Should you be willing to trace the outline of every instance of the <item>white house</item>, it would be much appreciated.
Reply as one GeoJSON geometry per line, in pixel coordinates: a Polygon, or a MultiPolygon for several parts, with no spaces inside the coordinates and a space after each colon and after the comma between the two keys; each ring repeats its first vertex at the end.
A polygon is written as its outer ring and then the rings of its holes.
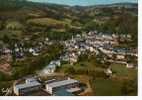
{"type": "Polygon", "coordinates": [[[56,65],[54,64],[50,64],[44,69],[43,70],[44,75],[45,74],[49,74],[54,73],[56,69],[56,65]]]}
{"type": "Polygon", "coordinates": [[[109,68],[105,71],[106,75],[112,75],[112,70],[109,68]]]}
{"type": "Polygon", "coordinates": [[[9,49],[7,48],[4,48],[3,53],[5,54],[9,54],[13,52],[9,49]]]}
{"type": "Polygon", "coordinates": [[[116,55],[117,59],[121,60],[126,58],[125,57],[124,55],[117,55],[117,57],[116,55]]]}
{"type": "Polygon", "coordinates": [[[134,64],[130,63],[127,63],[126,66],[128,68],[134,68],[134,64]]]}

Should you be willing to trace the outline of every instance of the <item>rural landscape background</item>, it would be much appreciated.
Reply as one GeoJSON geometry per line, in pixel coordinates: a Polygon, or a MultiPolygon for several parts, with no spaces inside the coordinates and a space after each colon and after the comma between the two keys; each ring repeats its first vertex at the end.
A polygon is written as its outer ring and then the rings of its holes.
{"type": "MultiPolygon", "coordinates": [[[[22,79],[26,79],[28,77],[35,76],[39,78],[42,83],[46,80],[56,79],[61,80],[70,77],[82,83],[85,88],[81,93],[76,93],[73,95],[80,96],[134,96],[138,95],[138,74],[137,76],[138,68],[138,25],[138,5],[137,1],[133,0],[128,1],[124,2],[120,2],[120,0],[114,0],[119,2],[115,2],[105,3],[107,2],[99,3],[92,3],[87,4],[83,3],[80,6],[79,3],[69,4],[68,6],[68,2],[64,4],[53,2],[57,0],[55,0],[48,2],[37,2],[37,0],[0,0],[0,96],[15,96],[13,89],[13,87],[19,83],[23,83],[22,79]],[[59,62],[59,65],[55,67],[52,62],[59,62]],[[47,72],[50,70],[52,72],[47,72]]],[[[48,94],[38,91],[38,93],[31,92],[26,95],[36,96],[38,95],[43,96],[48,94]]]]}

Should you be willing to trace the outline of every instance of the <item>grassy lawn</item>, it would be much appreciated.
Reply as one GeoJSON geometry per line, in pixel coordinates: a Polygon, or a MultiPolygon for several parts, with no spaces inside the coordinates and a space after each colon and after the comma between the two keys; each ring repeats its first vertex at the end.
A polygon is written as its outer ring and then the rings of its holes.
{"type": "Polygon", "coordinates": [[[135,69],[130,69],[126,68],[126,65],[122,64],[112,64],[111,66],[113,73],[114,71],[116,75],[119,76],[133,77],[136,77],[137,73],[137,70],[135,69]]]}
{"type": "Polygon", "coordinates": [[[83,61],[85,62],[80,62],[75,65],[76,68],[83,68],[91,70],[94,70],[103,71],[104,69],[94,64],[90,61],[91,62],[87,61],[83,61]]]}
{"type": "Polygon", "coordinates": [[[128,70],[124,64],[112,64],[111,66],[113,73],[114,71],[116,75],[119,76],[124,76],[128,75],[128,70]]]}
{"type": "Polygon", "coordinates": [[[98,96],[120,96],[121,94],[121,85],[119,81],[109,79],[105,80],[107,79],[97,79],[94,81],[95,91],[95,95],[98,96]]]}
{"type": "Polygon", "coordinates": [[[86,75],[90,70],[90,73],[94,71],[95,73],[95,71],[98,72],[103,72],[104,70],[104,68],[100,67],[99,67],[95,65],[90,62],[87,61],[81,62],[74,64],[76,65],[64,64],[59,68],[57,70],[58,73],[63,73],[67,72],[67,74],[70,70],[70,68],[73,68],[74,69],[74,73],[71,72],[70,75],[72,73],[73,75],[76,74],[82,75],[80,74],[86,75]]]}

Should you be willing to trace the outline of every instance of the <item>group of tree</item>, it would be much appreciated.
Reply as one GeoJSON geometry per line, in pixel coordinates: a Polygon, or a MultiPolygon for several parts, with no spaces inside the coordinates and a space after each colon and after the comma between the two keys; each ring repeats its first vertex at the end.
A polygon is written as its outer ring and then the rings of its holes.
{"type": "Polygon", "coordinates": [[[31,2],[27,0],[0,0],[0,11],[8,11],[15,10],[19,9],[23,7],[36,7],[43,6],[43,4],[31,2]]]}

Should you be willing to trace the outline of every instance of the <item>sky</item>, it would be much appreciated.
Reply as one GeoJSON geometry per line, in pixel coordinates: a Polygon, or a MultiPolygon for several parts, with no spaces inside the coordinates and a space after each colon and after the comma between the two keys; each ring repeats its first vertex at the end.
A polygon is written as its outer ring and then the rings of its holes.
{"type": "Polygon", "coordinates": [[[41,2],[48,2],[46,3],[50,2],[48,3],[62,4],[73,6],[75,5],[86,6],[93,5],[106,4],[118,3],[123,2],[137,2],[137,0],[30,0],[28,1],[41,2]]]}

